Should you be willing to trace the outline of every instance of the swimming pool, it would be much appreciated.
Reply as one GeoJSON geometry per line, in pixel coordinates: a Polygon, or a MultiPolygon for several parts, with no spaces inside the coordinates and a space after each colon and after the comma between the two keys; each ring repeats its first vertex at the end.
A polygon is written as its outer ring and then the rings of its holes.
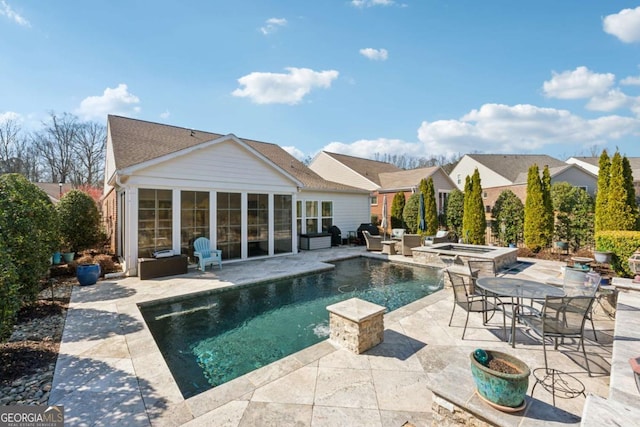
{"type": "Polygon", "coordinates": [[[326,306],[355,296],[385,306],[391,311],[434,292],[442,287],[441,275],[437,269],[402,265],[363,257],[335,262],[335,268],[329,271],[287,279],[241,287],[235,287],[165,303],[144,305],[139,308],[184,397],[188,398],[259,368],[328,338],[329,334],[329,317],[326,306]]]}

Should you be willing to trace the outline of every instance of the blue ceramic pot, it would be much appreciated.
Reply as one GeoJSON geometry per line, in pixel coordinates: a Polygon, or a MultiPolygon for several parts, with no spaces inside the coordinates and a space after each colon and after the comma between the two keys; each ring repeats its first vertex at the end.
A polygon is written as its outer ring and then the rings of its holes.
{"type": "Polygon", "coordinates": [[[493,370],[477,361],[474,356],[474,352],[470,353],[471,367],[471,372],[479,394],[488,401],[500,406],[512,408],[518,408],[523,404],[526,395],[530,373],[529,367],[522,361],[508,354],[496,351],[485,350],[490,359],[499,359],[515,368],[519,372],[516,374],[509,374],[493,370]]]}
{"type": "Polygon", "coordinates": [[[101,272],[100,265],[98,264],[82,264],[77,266],[76,273],[77,278],[80,285],[83,286],[91,285],[95,284],[100,276],[101,272]]]}
{"type": "Polygon", "coordinates": [[[62,259],[62,256],[60,252],[54,252],[52,258],[52,263],[55,264],[60,264],[62,259]]]}
{"type": "Polygon", "coordinates": [[[75,256],[75,252],[68,252],[62,254],[62,257],[67,264],[72,262],[73,261],[75,256]]]}

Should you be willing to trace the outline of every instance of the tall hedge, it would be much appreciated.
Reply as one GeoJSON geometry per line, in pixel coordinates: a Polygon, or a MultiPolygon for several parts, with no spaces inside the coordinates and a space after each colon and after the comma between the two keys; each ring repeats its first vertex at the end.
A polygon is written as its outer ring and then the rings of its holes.
{"type": "Polygon", "coordinates": [[[478,169],[475,169],[473,175],[467,178],[465,185],[463,226],[463,238],[466,243],[483,245],[486,241],[486,219],[483,199],[482,198],[482,190],[480,177],[478,169]]]}
{"type": "Polygon", "coordinates": [[[18,174],[6,174],[0,176],[0,253],[4,259],[0,266],[0,306],[2,321],[1,330],[6,331],[9,326],[5,321],[11,323],[14,315],[13,310],[21,305],[34,302],[41,288],[40,281],[47,274],[52,254],[57,248],[57,243],[59,239],[56,212],[48,196],[23,176],[18,174]]]}
{"type": "Polygon", "coordinates": [[[458,238],[462,237],[462,222],[464,211],[464,193],[457,188],[449,193],[447,200],[446,219],[447,226],[449,230],[455,233],[458,238]]]}
{"type": "Polygon", "coordinates": [[[623,172],[623,177],[625,185],[625,190],[627,194],[627,204],[630,208],[632,214],[635,219],[635,223],[633,227],[634,230],[639,230],[640,226],[640,217],[636,200],[635,193],[633,173],[631,167],[630,163],[627,157],[623,156],[622,160],[623,172]]]}
{"type": "Polygon", "coordinates": [[[427,178],[429,179],[422,179],[420,183],[420,191],[424,197],[425,219],[425,224],[426,228],[423,234],[427,236],[436,234],[438,227],[437,207],[435,197],[435,190],[432,177],[427,178]]]}
{"type": "Polygon", "coordinates": [[[544,237],[549,245],[552,241],[554,233],[554,212],[551,194],[551,178],[549,168],[545,165],[542,175],[541,182],[544,210],[544,237]]]}
{"type": "Polygon", "coordinates": [[[619,152],[616,152],[611,160],[609,181],[605,214],[600,223],[603,230],[635,230],[637,219],[637,206],[634,210],[635,202],[634,198],[633,205],[629,205],[628,186],[625,181],[625,176],[623,163],[623,159],[619,152]]]}
{"type": "Polygon", "coordinates": [[[391,228],[405,228],[404,221],[402,217],[403,212],[406,202],[404,192],[397,192],[394,196],[391,207],[391,228]]]}
{"type": "Polygon", "coordinates": [[[543,185],[541,180],[538,166],[535,164],[528,169],[527,192],[525,206],[524,239],[525,246],[533,251],[537,252],[544,247],[549,246],[550,242],[546,231],[547,221],[547,217],[545,213],[545,201],[543,193],[543,185]]]}
{"type": "Polygon", "coordinates": [[[595,205],[595,232],[606,229],[602,227],[605,220],[607,206],[608,196],[609,178],[611,162],[606,150],[603,150],[599,159],[599,168],[597,184],[597,189],[595,205]]]}
{"type": "Polygon", "coordinates": [[[60,223],[60,233],[65,250],[72,252],[79,252],[93,247],[99,242],[100,236],[100,215],[96,204],[92,197],[86,193],[79,190],[72,190],[65,193],[56,207],[58,212],[60,223]]]}

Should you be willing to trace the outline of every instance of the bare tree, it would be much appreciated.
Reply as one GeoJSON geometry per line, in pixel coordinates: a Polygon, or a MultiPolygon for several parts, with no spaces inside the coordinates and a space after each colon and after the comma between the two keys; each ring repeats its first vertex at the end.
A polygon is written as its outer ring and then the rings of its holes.
{"type": "Polygon", "coordinates": [[[51,123],[43,123],[44,130],[35,134],[33,138],[33,144],[36,150],[43,160],[50,172],[50,178],[52,182],[66,182],[70,178],[73,167],[74,159],[74,144],[77,139],[80,127],[77,117],[69,113],[65,113],[61,116],[57,116],[54,112],[50,113],[51,123]]]}
{"type": "Polygon", "coordinates": [[[79,185],[99,186],[103,178],[103,168],[105,155],[106,137],[106,127],[96,122],[88,122],[80,125],[75,141],[75,145],[77,160],[74,170],[73,177],[74,184],[79,185]]]}
{"type": "Polygon", "coordinates": [[[19,155],[22,147],[24,144],[24,138],[20,137],[21,129],[17,122],[13,119],[8,119],[0,123],[0,173],[23,173],[23,162],[19,155]]]}

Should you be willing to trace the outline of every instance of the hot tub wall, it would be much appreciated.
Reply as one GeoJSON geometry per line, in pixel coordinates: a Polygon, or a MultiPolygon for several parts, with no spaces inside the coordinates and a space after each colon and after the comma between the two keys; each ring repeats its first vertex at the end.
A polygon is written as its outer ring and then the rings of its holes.
{"type": "Polygon", "coordinates": [[[455,244],[463,249],[467,247],[475,249],[484,248],[488,252],[480,253],[468,253],[461,251],[443,249],[450,246],[450,244],[445,244],[412,248],[412,252],[413,258],[416,262],[426,264],[442,264],[441,256],[450,258],[457,256],[457,263],[464,263],[466,266],[468,259],[493,259],[496,265],[496,269],[499,270],[508,268],[517,262],[517,248],[498,247],[477,245],[473,245],[455,244]]]}

